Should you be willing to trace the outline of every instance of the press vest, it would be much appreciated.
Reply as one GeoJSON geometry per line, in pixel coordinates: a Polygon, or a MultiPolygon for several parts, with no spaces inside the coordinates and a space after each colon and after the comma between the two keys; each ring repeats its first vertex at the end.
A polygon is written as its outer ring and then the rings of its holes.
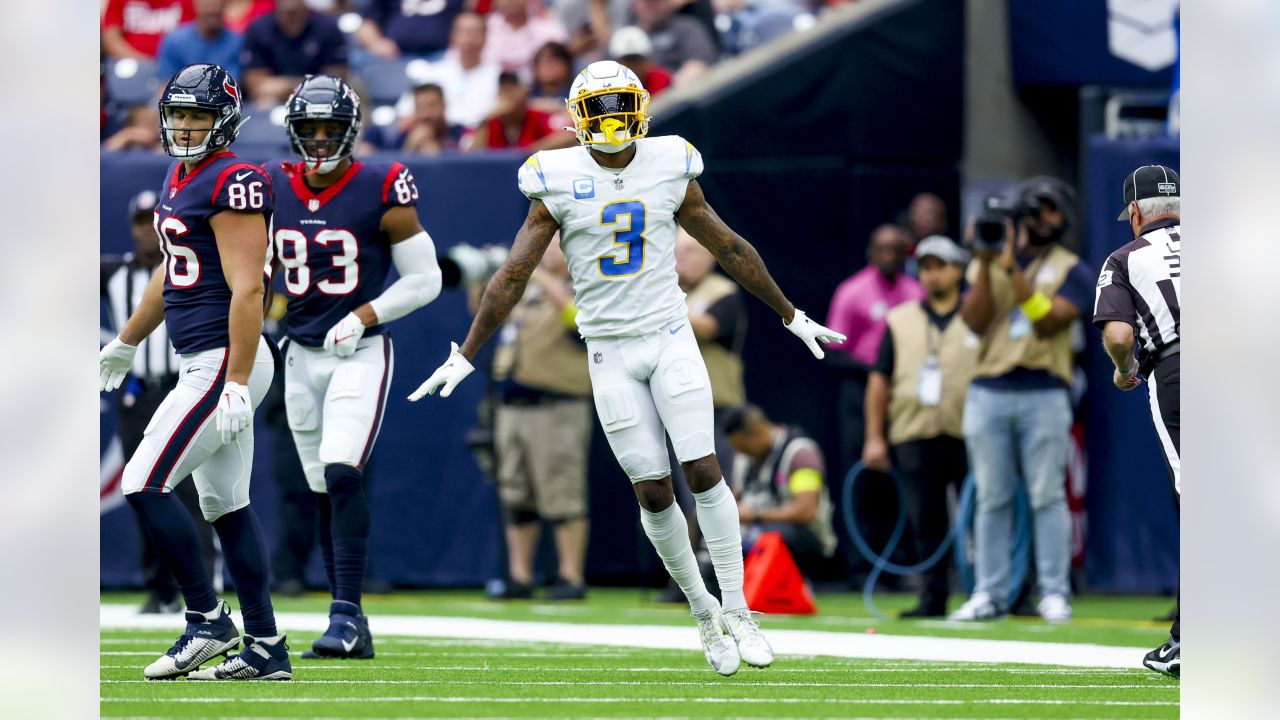
{"type": "Polygon", "coordinates": [[[921,302],[912,302],[893,308],[887,318],[888,330],[891,334],[894,353],[893,377],[889,379],[890,399],[888,410],[889,441],[894,444],[940,436],[963,437],[962,421],[965,398],[978,356],[978,340],[957,314],[942,331],[933,323],[921,302]],[[921,369],[931,355],[936,355],[941,375],[940,399],[937,405],[922,405],[919,395],[921,369]]]}
{"type": "Polygon", "coordinates": [[[591,390],[585,347],[573,338],[574,331],[566,325],[554,303],[539,288],[532,286],[514,309],[503,332],[493,363],[494,378],[500,380],[509,378],[522,385],[542,391],[582,397],[590,396],[591,390]]]}
{"type": "MultiPolygon", "coordinates": [[[[713,395],[713,405],[718,408],[741,406],[745,401],[742,360],[740,355],[744,332],[741,326],[731,341],[732,349],[713,341],[698,343],[708,371],[713,395]]],[[[712,272],[687,292],[686,303],[690,306],[710,307],[725,298],[739,292],[738,286],[732,280],[712,272]]]]}
{"type": "MultiPolygon", "coordinates": [[[[740,454],[735,456],[734,486],[742,502],[758,509],[771,509],[785,506],[792,501],[789,477],[780,477],[783,468],[789,468],[796,452],[806,446],[816,447],[815,442],[797,430],[782,429],[776,433],[773,447],[764,461],[758,465],[748,456],[740,454]]],[[[819,507],[813,519],[806,526],[814,533],[821,543],[823,555],[830,558],[838,544],[833,525],[833,506],[825,488],[819,488],[819,507]]]]}
{"type": "MultiPolygon", "coordinates": [[[[1002,269],[993,266],[990,271],[991,288],[995,306],[995,319],[982,338],[975,378],[1001,377],[1019,367],[1044,371],[1068,384],[1072,382],[1073,352],[1071,329],[1066,327],[1046,338],[1039,337],[1016,302],[1010,278],[1002,269]]],[[[1079,261],[1078,256],[1059,245],[1054,245],[1047,253],[1023,270],[1036,289],[1050,299],[1056,295],[1064,283],[1069,272],[1079,261]]],[[[976,280],[978,265],[976,259],[970,266],[968,275],[971,283],[976,280]]]]}

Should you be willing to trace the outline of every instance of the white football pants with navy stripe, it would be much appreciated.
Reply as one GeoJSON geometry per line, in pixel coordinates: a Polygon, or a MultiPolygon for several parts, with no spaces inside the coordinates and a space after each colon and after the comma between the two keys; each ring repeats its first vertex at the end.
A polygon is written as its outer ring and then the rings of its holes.
{"type": "Polygon", "coordinates": [[[393,352],[390,337],[383,334],[361,339],[354,354],[343,359],[321,348],[307,348],[290,341],[285,356],[285,398],[288,420],[309,487],[315,492],[326,493],[325,466],[332,464],[343,464],[362,469],[371,454],[383,418],[393,370],[393,352]]]}
{"type": "MultiPolygon", "coordinates": [[[[170,492],[180,480],[191,474],[196,485],[202,514],[209,522],[248,505],[254,443],[253,426],[241,432],[233,442],[224,444],[214,422],[214,414],[226,377],[229,348],[218,348],[180,356],[178,384],[164,399],[146,428],[140,445],[125,467],[122,479],[122,490],[125,495],[136,492],[170,492]]],[[[265,338],[260,338],[248,388],[255,409],[266,395],[274,374],[274,360],[265,338]]]]}
{"type": "Polygon", "coordinates": [[[660,479],[672,474],[664,435],[669,435],[678,460],[684,463],[714,454],[714,416],[711,388],[707,369],[687,319],[681,319],[646,336],[587,339],[589,369],[597,413],[614,455],[632,482],[660,479]]]}

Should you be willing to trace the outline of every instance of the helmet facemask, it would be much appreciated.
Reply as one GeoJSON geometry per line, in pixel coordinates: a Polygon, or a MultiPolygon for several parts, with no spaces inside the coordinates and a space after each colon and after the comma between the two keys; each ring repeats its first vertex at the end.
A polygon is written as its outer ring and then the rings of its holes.
{"type": "Polygon", "coordinates": [[[352,154],[360,131],[360,120],[356,118],[332,117],[324,117],[294,119],[287,123],[287,130],[294,152],[303,160],[306,173],[329,173],[336,169],[341,162],[352,154]],[[326,137],[322,139],[315,138],[313,132],[303,132],[306,124],[318,125],[321,123],[345,124],[345,130],[332,136],[326,132],[326,137]]]}
{"type": "Polygon", "coordinates": [[[177,103],[161,102],[160,106],[162,146],[167,155],[186,161],[197,161],[220,149],[228,147],[232,142],[246,118],[233,123],[236,108],[230,105],[224,105],[220,108],[196,103],[177,103]],[[180,109],[204,111],[214,116],[212,123],[204,127],[177,127],[173,116],[175,111],[180,109]],[[191,146],[178,143],[177,138],[180,133],[206,131],[204,139],[200,144],[191,146]]]}
{"type": "Polygon", "coordinates": [[[579,142],[606,153],[616,153],[630,146],[634,140],[647,135],[649,128],[649,119],[647,112],[649,93],[641,88],[633,86],[611,87],[581,93],[567,100],[566,104],[579,142]]]}

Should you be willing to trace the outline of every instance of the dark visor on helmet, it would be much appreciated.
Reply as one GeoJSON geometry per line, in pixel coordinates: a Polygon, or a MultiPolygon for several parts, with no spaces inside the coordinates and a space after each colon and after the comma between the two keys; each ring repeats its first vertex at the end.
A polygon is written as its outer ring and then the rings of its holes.
{"type": "Polygon", "coordinates": [[[580,115],[584,117],[597,117],[605,115],[636,112],[637,94],[633,92],[621,92],[615,93],[598,95],[582,100],[580,115]]]}

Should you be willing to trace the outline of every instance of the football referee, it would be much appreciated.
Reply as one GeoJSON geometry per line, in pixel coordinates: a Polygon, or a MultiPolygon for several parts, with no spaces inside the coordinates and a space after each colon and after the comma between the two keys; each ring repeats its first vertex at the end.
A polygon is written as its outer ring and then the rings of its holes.
{"type": "MultiPolygon", "coordinates": [[[[1122,392],[1134,389],[1146,378],[1153,422],[1162,445],[1175,492],[1180,498],[1180,404],[1179,400],[1180,246],[1180,180],[1175,170],[1159,165],[1139,167],[1125,179],[1123,190],[1126,207],[1117,220],[1130,222],[1135,239],[1110,255],[1100,275],[1096,291],[1094,324],[1101,329],[1104,347],[1115,365],[1113,382],[1122,392]]],[[[1177,677],[1180,673],[1180,636],[1178,615],[1176,611],[1169,641],[1144,657],[1145,667],[1177,677]]]]}

